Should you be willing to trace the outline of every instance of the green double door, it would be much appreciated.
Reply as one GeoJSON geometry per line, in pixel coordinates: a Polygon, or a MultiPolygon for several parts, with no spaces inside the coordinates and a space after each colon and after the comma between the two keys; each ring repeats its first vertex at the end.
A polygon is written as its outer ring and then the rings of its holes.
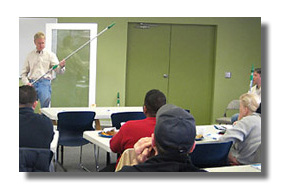
{"type": "Polygon", "coordinates": [[[174,104],[183,108],[190,110],[191,114],[195,117],[197,125],[204,124],[210,124],[211,122],[214,74],[214,62],[216,26],[194,25],[153,24],[151,25],[146,25],[135,23],[129,23],[128,30],[127,72],[126,87],[126,106],[135,106],[142,105],[146,92],[152,89],[159,89],[166,95],[168,103],[174,104]]]}

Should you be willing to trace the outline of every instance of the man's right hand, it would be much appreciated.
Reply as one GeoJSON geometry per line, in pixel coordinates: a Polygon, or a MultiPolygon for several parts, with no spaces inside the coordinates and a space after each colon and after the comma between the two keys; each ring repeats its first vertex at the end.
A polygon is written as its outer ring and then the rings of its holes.
{"type": "Polygon", "coordinates": [[[151,155],[153,150],[152,143],[152,137],[145,137],[140,139],[139,139],[137,143],[134,146],[135,151],[136,155],[136,160],[137,158],[138,163],[142,163],[146,161],[151,155]]]}

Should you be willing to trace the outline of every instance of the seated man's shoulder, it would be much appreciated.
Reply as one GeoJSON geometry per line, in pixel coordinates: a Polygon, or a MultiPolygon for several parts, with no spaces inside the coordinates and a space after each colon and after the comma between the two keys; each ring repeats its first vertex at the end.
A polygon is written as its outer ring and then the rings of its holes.
{"type": "Polygon", "coordinates": [[[121,129],[127,129],[138,126],[139,125],[143,123],[142,120],[131,120],[126,122],[122,125],[121,129]]]}
{"type": "Polygon", "coordinates": [[[52,125],[52,123],[51,119],[46,116],[42,114],[37,114],[37,112],[34,116],[35,120],[37,120],[39,122],[46,123],[48,125],[52,125]]]}

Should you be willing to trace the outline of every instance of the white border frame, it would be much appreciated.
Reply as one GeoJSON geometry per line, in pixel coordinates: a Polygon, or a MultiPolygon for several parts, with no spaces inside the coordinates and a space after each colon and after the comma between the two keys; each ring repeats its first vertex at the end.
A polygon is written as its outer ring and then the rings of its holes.
{"type": "MultiPolygon", "coordinates": [[[[66,30],[90,30],[90,39],[91,39],[96,36],[97,36],[97,32],[98,24],[96,23],[81,24],[79,23],[58,23],[56,24],[46,24],[46,49],[52,51],[52,31],[53,29],[66,30]]],[[[90,58],[89,79],[89,90],[88,107],[94,105],[92,104],[96,104],[96,75],[97,55],[97,38],[90,42],[90,58]]]]}

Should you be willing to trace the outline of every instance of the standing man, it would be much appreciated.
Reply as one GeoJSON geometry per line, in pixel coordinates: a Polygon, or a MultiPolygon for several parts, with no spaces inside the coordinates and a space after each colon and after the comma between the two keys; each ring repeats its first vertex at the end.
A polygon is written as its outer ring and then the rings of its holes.
{"type": "MultiPolygon", "coordinates": [[[[59,64],[59,66],[55,69],[56,73],[60,73],[60,74],[64,73],[65,69],[65,60],[63,60],[59,63],[57,56],[53,53],[45,49],[45,36],[43,32],[39,32],[34,35],[34,41],[36,49],[30,52],[27,57],[22,70],[21,74],[22,82],[26,85],[32,85],[31,83],[47,72],[52,67],[59,64]]],[[[39,101],[40,99],[41,108],[45,107],[49,107],[51,100],[51,88],[52,72],[46,74],[43,78],[32,84],[36,90],[39,101]]]]}

